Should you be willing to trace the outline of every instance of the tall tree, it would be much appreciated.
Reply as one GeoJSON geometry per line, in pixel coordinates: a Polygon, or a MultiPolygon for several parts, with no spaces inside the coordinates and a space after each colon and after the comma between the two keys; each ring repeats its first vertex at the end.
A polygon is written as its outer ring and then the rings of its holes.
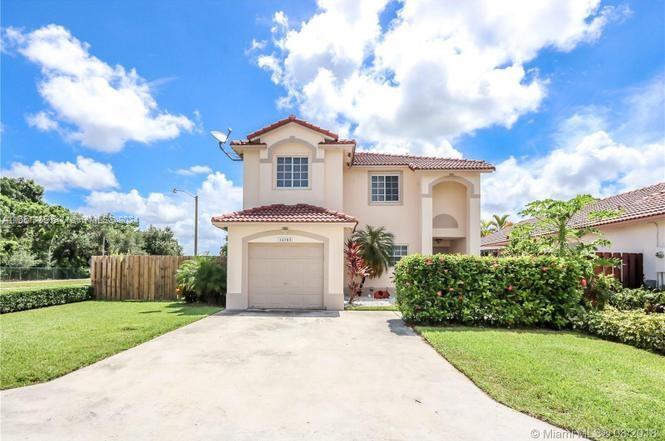
{"type": "Polygon", "coordinates": [[[486,220],[481,220],[481,236],[483,237],[487,236],[495,231],[492,221],[486,220]]]}
{"type": "Polygon", "coordinates": [[[57,205],[50,205],[43,200],[44,188],[33,181],[20,178],[3,177],[0,181],[0,215],[3,219],[0,223],[0,265],[14,265],[35,266],[84,268],[88,266],[90,257],[94,255],[135,254],[161,254],[174,255],[181,254],[182,250],[171,230],[151,227],[144,232],[140,230],[138,221],[126,222],[118,220],[111,214],[90,218],[57,205]]]}
{"type": "Polygon", "coordinates": [[[151,225],[148,229],[143,232],[143,250],[150,255],[182,255],[182,249],[174,235],[173,231],[168,227],[160,229],[151,225]]]}
{"type": "Polygon", "coordinates": [[[32,180],[28,180],[23,178],[18,178],[2,177],[0,180],[0,194],[1,194],[13,200],[21,202],[43,202],[43,198],[44,188],[32,180]]]}
{"type": "Polygon", "coordinates": [[[513,224],[509,219],[509,214],[501,215],[494,214],[491,221],[490,222],[493,227],[497,230],[501,230],[508,227],[513,225],[513,224]]]}

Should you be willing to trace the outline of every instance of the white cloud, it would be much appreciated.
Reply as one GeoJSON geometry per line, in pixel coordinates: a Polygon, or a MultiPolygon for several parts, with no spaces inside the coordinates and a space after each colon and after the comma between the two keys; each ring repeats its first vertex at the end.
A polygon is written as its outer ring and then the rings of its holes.
{"type": "Polygon", "coordinates": [[[59,127],[57,122],[53,119],[51,115],[41,110],[40,112],[26,116],[26,120],[30,126],[36,128],[41,131],[48,131],[57,130],[59,127]]]}
{"type": "Polygon", "coordinates": [[[627,8],[599,7],[599,0],[503,1],[485,0],[470,2],[451,0],[403,0],[394,19],[386,28],[381,28],[380,15],[390,0],[346,1],[318,0],[318,12],[295,28],[289,28],[287,16],[279,11],[274,16],[273,49],[257,58],[257,65],[271,72],[273,81],[283,86],[288,93],[278,101],[280,106],[295,106],[303,116],[330,127],[340,127],[362,141],[401,148],[409,142],[410,148],[423,150],[425,145],[442,147],[459,157],[449,144],[460,135],[494,125],[510,126],[523,114],[537,109],[546,94],[547,80],[524,68],[544,47],[567,52],[580,43],[597,40],[607,22],[627,14],[627,8]]]}
{"type": "Polygon", "coordinates": [[[48,113],[42,111],[27,118],[29,124],[41,130],[56,130],[60,124],[59,132],[67,138],[95,150],[113,152],[120,151],[129,140],[144,143],[176,138],[182,131],[193,131],[194,123],[184,115],[173,115],[160,108],[151,93],[150,86],[134,69],[127,70],[121,65],[112,66],[90,54],[88,44],[77,39],[64,27],[52,24],[28,33],[12,28],[5,30],[4,40],[14,49],[41,68],[42,78],[38,86],[39,92],[49,107],[48,113]]]}
{"type": "Polygon", "coordinates": [[[252,39],[250,47],[247,49],[246,54],[248,54],[252,52],[253,51],[262,50],[266,48],[267,42],[264,40],[260,40],[252,39]]]}
{"type": "Polygon", "coordinates": [[[31,178],[50,191],[62,191],[74,188],[79,188],[87,190],[97,190],[117,187],[118,183],[110,164],[103,164],[82,156],[77,156],[75,164],[71,162],[61,162],[49,161],[45,163],[37,160],[31,165],[16,162],[11,164],[10,168],[2,170],[3,176],[31,178]]]}
{"type": "MultiPolygon", "coordinates": [[[[161,227],[170,226],[187,254],[193,254],[194,201],[185,194],[159,193],[151,193],[145,196],[135,189],[126,192],[106,192],[96,191],[85,197],[86,205],[78,209],[85,214],[96,215],[109,212],[120,215],[129,215],[138,217],[142,227],[153,225],[161,227]]],[[[217,172],[208,175],[196,191],[199,196],[199,251],[217,254],[226,234],[211,224],[210,220],[212,216],[240,209],[242,205],[242,188],[233,184],[223,173],[217,172]]]]}
{"type": "Polygon", "coordinates": [[[665,78],[661,74],[643,86],[629,90],[626,98],[616,100],[622,104],[613,112],[607,108],[590,107],[577,112],[561,123],[559,131],[553,136],[556,147],[543,157],[517,159],[511,157],[497,165],[497,171],[483,179],[483,215],[486,219],[494,213],[516,213],[529,201],[546,198],[569,198],[585,192],[600,198],[665,181],[665,91],[665,78]]]}
{"type": "Polygon", "coordinates": [[[604,130],[588,134],[580,143],[570,148],[557,148],[544,157],[519,161],[513,156],[497,165],[497,171],[483,179],[483,217],[487,218],[494,213],[516,213],[532,200],[547,198],[563,199],[586,193],[599,197],[603,197],[656,183],[665,180],[665,142],[639,146],[629,146],[615,142],[604,130]]]}
{"type": "Polygon", "coordinates": [[[190,167],[185,169],[180,169],[176,170],[176,174],[186,176],[190,176],[200,174],[208,174],[212,172],[212,170],[210,167],[202,165],[194,165],[190,167]]]}

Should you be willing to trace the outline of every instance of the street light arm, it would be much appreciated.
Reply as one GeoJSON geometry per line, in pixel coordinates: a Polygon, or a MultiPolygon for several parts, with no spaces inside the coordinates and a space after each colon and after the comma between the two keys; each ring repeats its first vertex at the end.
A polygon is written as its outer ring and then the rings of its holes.
{"type": "Polygon", "coordinates": [[[173,188],[173,193],[179,193],[177,192],[183,193],[193,198],[197,198],[198,196],[199,195],[194,195],[184,190],[176,189],[178,188],[173,188]]]}

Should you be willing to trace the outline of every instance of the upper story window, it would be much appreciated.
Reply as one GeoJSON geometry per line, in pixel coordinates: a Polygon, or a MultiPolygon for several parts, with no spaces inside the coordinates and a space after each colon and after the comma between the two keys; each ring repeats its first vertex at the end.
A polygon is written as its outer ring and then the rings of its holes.
{"type": "Polygon", "coordinates": [[[396,203],[400,202],[400,174],[370,174],[370,202],[375,203],[396,203]]]}
{"type": "Polygon", "coordinates": [[[277,158],[276,185],[277,188],[305,188],[309,187],[308,158],[307,156],[281,156],[277,158]]]}

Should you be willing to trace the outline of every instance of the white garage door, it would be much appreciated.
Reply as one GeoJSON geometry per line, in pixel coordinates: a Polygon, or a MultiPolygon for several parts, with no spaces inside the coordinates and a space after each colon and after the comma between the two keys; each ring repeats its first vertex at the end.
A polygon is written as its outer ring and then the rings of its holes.
{"type": "Polygon", "coordinates": [[[323,305],[323,244],[249,244],[249,271],[248,276],[249,304],[251,308],[321,309],[323,305]]]}

